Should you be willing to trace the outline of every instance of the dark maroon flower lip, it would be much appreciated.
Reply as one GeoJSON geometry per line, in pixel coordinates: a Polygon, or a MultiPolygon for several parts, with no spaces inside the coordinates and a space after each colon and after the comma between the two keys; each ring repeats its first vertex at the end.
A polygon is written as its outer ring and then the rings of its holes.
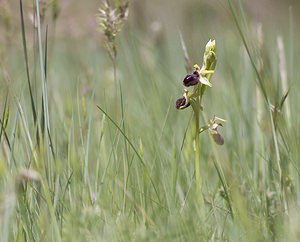
{"type": "Polygon", "coordinates": [[[194,71],[193,74],[190,74],[186,75],[186,76],[183,81],[184,86],[188,87],[191,86],[197,85],[199,82],[199,73],[196,71],[194,71]]]}
{"type": "Polygon", "coordinates": [[[189,106],[190,106],[190,105],[189,101],[187,104],[187,101],[185,97],[183,97],[179,98],[176,102],[176,108],[179,109],[183,109],[189,106]]]}

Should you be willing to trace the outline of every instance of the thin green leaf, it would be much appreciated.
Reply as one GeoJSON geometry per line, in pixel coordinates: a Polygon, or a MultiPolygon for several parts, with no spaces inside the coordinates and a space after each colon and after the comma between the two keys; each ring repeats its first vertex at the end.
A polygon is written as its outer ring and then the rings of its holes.
{"type": "Polygon", "coordinates": [[[25,26],[24,22],[23,9],[22,0],[19,1],[20,8],[21,22],[22,40],[23,47],[25,60],[26,71],[27,79],[30,95],[31,104],[33,117],[34,122],[36,125],[37,117],[36,110],[34,101],[33,96],[31,84],[30,79],[29,70],[28,59],[27,48],[25,30],[25,26]]]}

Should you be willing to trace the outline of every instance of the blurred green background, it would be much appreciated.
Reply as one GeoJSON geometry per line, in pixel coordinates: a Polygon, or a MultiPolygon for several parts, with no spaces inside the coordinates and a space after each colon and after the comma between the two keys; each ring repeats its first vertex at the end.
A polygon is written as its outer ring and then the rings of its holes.
{"type": "MultiPolygon", "coordinates": [[[[0,172],[0,223],[4,241],[272,241],[298,241],[300,183],[298,142],[300,137],[299,124],[300,117],[298,89],[299,85],[299,33],[298,29],[300,1],[274,1],[231,1],[237,17],[235,22],[228,1],[178,1],[138,0],[130,1],[128,18],[117,38],[118,55],[116,61],[117,79],[115,83],[113,66],[104,47],[105,37],[98,30],[97,16],[101,1],[40,1],[40,7],[46,11],[41,24],[43,51],[45,47],[46,28],[48,27],[47,50],[47,88],[52,150],[45,142],[42,150],[38,150],[37,128],[33,121],[25,65],[21,26],[19,1],[0,0],[0,108],[1,124],[8,115],[6,130],[1,133],[0,172]],[[186,74],[184,55],[180,40],[180,32],[184,40],[191,62],[201,65],[205,46],[209,39],[216,39],[218,63],[212,81],[213,87],[207,90],[203,99],[204,115],[200,120],[203,126],[214,114],[228,121],[219,129],[225,138],[225,146],[215,146],[206,132],[200,135],[201,173],[203,181],[204,206],[199,206],[194,178],[194,156],[191,118],[192,109],[176,110],[175,102],[183,93],[182,80],[186,74]],[[136,150],[132,148],[120,132],[96,106],[104,109],[126,134],[136,150]],[[264,102],[251,58],[256,66],[272,108],[264,102]],[[40,181],[26,177],[22,172],[25,168],[36,170],[40,175],[40,181]],[[285,73],[289,94],[280,112],[275,112],[287,90],[282,80],[285,73]],[[234,214],[232,218],[222,179],[226,181],[234,214]],[[57,19],[53,20],[53,2],[59,9],[57,19]],[[17,190],[20,181],[25,180],[21,190],[17,190]],[[238,25],[246,41],[246,46],[238,30],[238,25]],[[278,156],[283,177],[279,176],[278,156]],[[137,152],[146,164],[141,165],[137,152]],[[282,38],[283,50],[277,46],[282,38]],[[249,48],[251,57],[247,54],[245,47],[249,48]]],[[[33,1],[23,1],[29,68],[34,99],[39,119],[43,116],[42,89],[37,33],[33,19],[35,9],[33,1]]]]}

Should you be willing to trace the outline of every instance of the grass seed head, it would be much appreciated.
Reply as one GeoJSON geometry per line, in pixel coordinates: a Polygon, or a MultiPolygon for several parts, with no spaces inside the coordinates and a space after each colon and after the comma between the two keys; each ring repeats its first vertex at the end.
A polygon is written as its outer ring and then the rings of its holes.
{"type": "Polygon", "coordinates": [[[117,47],[115,42],[117,34],[121,31],[124,24],[128,16],[129,8],[129,1],[118,1],[115,6],[111,5],[109,1],[105,1],[102,5],[98,10],[97,20],[99,29],[99,31],[103,33],[105,37],[105,47],[107,48],[110,58],[114,60],[117,55],[117,47]]]}

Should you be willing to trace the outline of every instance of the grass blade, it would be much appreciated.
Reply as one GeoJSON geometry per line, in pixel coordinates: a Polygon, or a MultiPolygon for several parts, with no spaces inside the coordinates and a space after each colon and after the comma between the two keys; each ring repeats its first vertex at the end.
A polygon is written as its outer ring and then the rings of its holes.
{"type": "Polygon", "coordinates": [[[37,117],[36,110],[34,101],[33,96],[32,89],[31,85],[29,72],[28,57],[26,40],[25,29],[24,21],[23,10],[22,0],[19,1],[20,7],[21,25],[22,37],[22,41],[24,53],[26,70],[27,79],[30,95],[31,104],[33,117],[34,122],[36,125],[37,117]]]}
{"type": "Polygon", "coordinates": [[[262,93],[267,104],[269,105],[269,101],[266,90],[263,83],[263,80],[255,63],[254,57],[253,56],[250,50],[250,47],[247,41],[246,42],[246,37],[242,30],[242,27],[240,23],[241,21],[245,22],[245,20],[243,18],[242,20],[238,18],[236,11],[233,6],[232,1],[233,0],[228,0],[228,1],[233,18],[239,33],[245,48],[249,58],[252,66],[254,70],[257,77],[258,86],[259,86],[262,93]]]}
{"type": "Polygon", "coordinates": [[[124,132],[119,126],[110,116],[110,115],[106,114],[108,113],[104,111],[100,106],[96,105],[99,110],[111,121],[113,125],[117,128],[127,141],[128,143],[131,147],[137,156],[139,160],[143,165],[144,167],[145,165],[145,163],[143,159],[140,155],[139,153],[128,137],[126,135],[124,132]]]}

